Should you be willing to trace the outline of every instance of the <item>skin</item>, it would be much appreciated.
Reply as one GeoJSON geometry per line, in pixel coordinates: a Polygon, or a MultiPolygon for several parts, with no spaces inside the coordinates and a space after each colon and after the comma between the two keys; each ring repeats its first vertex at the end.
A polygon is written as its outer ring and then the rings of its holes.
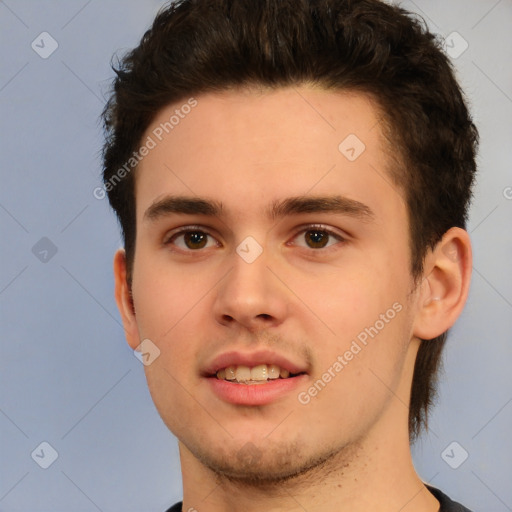
{"type": "MultiPolygon", "coordinates": [[[[466,231],[453,227],[425,258],[424,275],[416,283],[411,276],[407,213],[402,192],[390,179],[385,166],[392,164],[380,129],[378,111],[366,95],[331,92],[304,86],[273,91],[242,90],[200,95],[195,108],[140,162],[136,176],[137,238],[130,299],[124,252],[120,249],[114,260],[117,300],[130,346],[135,349],[143,339],[149,339],[160,349],[160,356],[145,368],[149,389],[162,419],[179,440],[184,492],[183,510],[232,511],[394,511],[438,511],[439,505],[415,472],[411,459],[407,423],[413,365],[421,338],[431,339],[451,327],[463,308],[468,292],[471,263],[470,241],[466,231]],[[219,399],[201,375],[201,369],[217,355],[228,350],[250,351],[268,347],[309,369],[304,386],[264,406],[240,406],[219,399]],[[298,400],[297,393],[307,391],[349,348],[357,336],[396,304],[402,308],[306,406],[298,400]],[[268,216],[272,206],[289,198],[302,197],[344,197],[365,205],[373,214],[357,216],[343,212],[317,211],[268,216]],[[148,218],[148,208],[169,196],[188,196],[223,204],[217,215],[171,213],[148,218]],[[355,134],[367,147],[352,163],[337,148],[348,134],[355,134]],[[253,263],[246,263],[235,250],[248,235],[254,238],[264,251],[253,263]],[[177,231],[186,227],[209,234],[205,248],[189,248],[177,231]],[[311,248],[311,225],[322,232],[326,247],[311,248]]],[[[170,116],[179,105],[171,105],[159,112],[143,139],[170,116]]]]}

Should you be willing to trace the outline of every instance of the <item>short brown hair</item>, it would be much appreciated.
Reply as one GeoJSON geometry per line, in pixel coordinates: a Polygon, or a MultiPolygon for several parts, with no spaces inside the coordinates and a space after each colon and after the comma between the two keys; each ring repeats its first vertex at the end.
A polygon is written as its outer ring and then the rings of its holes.
{"type": "MultiPolygon", "coordinates": [[[[111,181],[139,147],[143,134],[159,111],[167,105],[207,92],[218,92],[237,87],[260,86],[275,88],[313,83],[328,90],[356,91],[372,95],[384,114],[382,126],[388,142],[398,149],[398,167],[390,176],[405,191],[410,227],[411,273],[416,280],[422,275],[425,252],[435,246],[450,226],[465,228],[472,186],[476,169],[475,159],[478,137],[450,63],[435,36],[429,32],[424,22],[401,8],[374,0],[180,0],[162,10],[139,44],[114,67],[116,74],[112,93],[103,114],[106,137],[104,149],[104,181],[110,202],[120,221],[128,263],[128,275],[131,277],[136,238],[134,178],[130,171],[118,182],[111,181]]],[[[427,413],[435,395],[437,374],[446,337],[445,333],[434,340],[422,340],[415,365],[409,414],[409,432],[413,440],[427,422],[427,413]]]]}

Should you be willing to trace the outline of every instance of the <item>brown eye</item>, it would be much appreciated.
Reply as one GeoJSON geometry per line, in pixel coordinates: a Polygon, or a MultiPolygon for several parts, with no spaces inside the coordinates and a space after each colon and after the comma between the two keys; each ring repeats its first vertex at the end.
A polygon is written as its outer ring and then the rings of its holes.
{"type": "Polygon", "coordinates": [[[305,227],[286,245],[292,245],[307,249],[319,250],[333,248],[346,242],[346,238],[341,234],[322,225],[312,225],[314,224],[305,227]]]}
{"type": "Polygon", "coordinates": [[[304,233],[305,240],[308,247],[316,249],[325,247],[329,241],[330,235],[328,232],[320,230],[309,230],[304,233]]]}
{"type": "Polygon", "coordinates": [[[185,245],[190,249],[200,249],[205,247],[207,243],[208,239],[208,235],[206,233],[198,231],[190,231],[183,234],[184,240],[185,245]]]}
{"type": "Polygon", "coordinates": [[[215,247],[220,247],[220,245],[216,239],[207,232],[200,229],[183,229],[171,236],[164,244],[173,247],[185,252],[196,251],[203,249],[209,249],[215,247]]]}

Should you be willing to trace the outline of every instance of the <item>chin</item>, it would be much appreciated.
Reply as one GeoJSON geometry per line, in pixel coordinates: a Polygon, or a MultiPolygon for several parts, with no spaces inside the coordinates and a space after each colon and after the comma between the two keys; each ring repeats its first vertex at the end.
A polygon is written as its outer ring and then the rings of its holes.
{"type": "Polygon", "coordinates": [[[305,475],[312,476],[320,469],[333,463],[339,454],[339,450],[328,449],[316,454],[309,454],[304,451],[305,443],[290,443],[286,446],[277,446],[268,442],[267,446],[257,446],[251,442],[247,442],[242,448],[229,451],[226,447],[213,453],[197,447],[188,447],[195,457],[222,480],[251,487],[263,487],[270,488],[287,482],[293,485],[294,481],[305,475]]]}

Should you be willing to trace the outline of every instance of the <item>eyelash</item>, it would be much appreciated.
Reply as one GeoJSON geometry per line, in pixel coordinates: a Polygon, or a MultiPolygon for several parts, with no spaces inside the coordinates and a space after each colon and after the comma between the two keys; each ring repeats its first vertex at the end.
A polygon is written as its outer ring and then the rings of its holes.
{"type": "MultiPolygon", "coordinates": [[[[196,232],[204,234],[208,237],[216,240],[214,236],[209,233],[202,226],[191,225],[180,228],[176,231],[172,233],[164,240],[163,245],[168,246],[172,244],[178,237],[186,235],[188,233],[194,233],[196,232]]],[[[192,249],[179,249],[186,252],[199,252],[200,250],[195,251],[192,249]]]]}
{"type": "MultiPolygon", "coordinates": [[[[330,238],[334,238],[339,243],[343,243],[347,241],[347,238],[338,232],[335,231],[322,224],[309,224],[301,227],[297,233],[291,240],[296,240],[300,235],[304,236],[307,232],[312,231],[318,231],[327,234],[330,238]]],[[[313,252],[320,252],[318,251],[326,252],[332,249],[334,249],[337,244],[336,242],[325,247],[318,248],[304,247],[302,246],[303,249],[309,250],[313,252]]],[[[288,241],[286,245],[291,245],[288,241]]]]}
{"type": "MultiPolygon", "coordinates": [[[[308,231],[319,231],[327,234],[331,238],[337,239],[338,243],[343,243],[347,241],[346,237],[324,225],[318,224],[309,224],[300,227],[298,232],[291,238],[291,242],[296,239],[301,235],[305,235],[308,231]]],[[[218,247],[221,243],[203,227],[194,225],[183,227],[172,233],[164,240],[163,245],[168,246],[173,244],[178,237],[186,235],[188,233],[198,232],[204,234],[208,237],[216,240],[218,247]]],[[[317,248],[306,247],[302,246],[303,249],[308,249],[313,252],[317,252],[321,250],[325,252],[338,244],[334,243],[325,247],[317,248]]],[[[201,252],[202,248],[198,249],[184,249],[180,248],[179,250],[186,252],[201,252]]],[[[287,246],[294,245],[290,242],[286,242],[287,246]]]]}

